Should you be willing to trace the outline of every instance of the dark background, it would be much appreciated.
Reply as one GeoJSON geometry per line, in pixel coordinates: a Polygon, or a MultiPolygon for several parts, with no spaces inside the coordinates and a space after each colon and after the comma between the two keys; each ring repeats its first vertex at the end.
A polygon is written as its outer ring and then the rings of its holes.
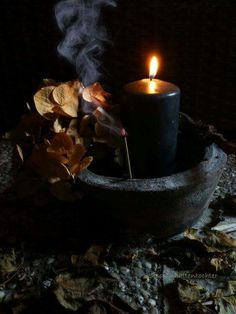
{"type": "MultiPolygon", "coordinates": [[[[117,9],[104,11],[104,19],[114,43],[104,56],[105,77],[103,82],[109,90],[117,94],[124,83],[146,77],[147,73],[147,59],[153,51],[157,51],[161,59],[161,67],[159,73],[159,78],[170,81],[179,85],[182,91],[182,110],[207,122],[214,123],[218,128],[229,136],[235,138],[236,104],[235,98],[236,68],[236,6],[234,0],[137,0],[119,0],[117,9]]],[[[6,130],[14,125],[24,111],[26,101],[32,101],[32,96],[37,89],[42,79],[48,76],[57,80],[69,80],[76,77],[74,70],[67,62],[58,57],[56,48],[61,36],[56,25],[53,10],[55,0],[0,0],[0,69],[1,73],[0,124],[0,131],[6,130]]]]}

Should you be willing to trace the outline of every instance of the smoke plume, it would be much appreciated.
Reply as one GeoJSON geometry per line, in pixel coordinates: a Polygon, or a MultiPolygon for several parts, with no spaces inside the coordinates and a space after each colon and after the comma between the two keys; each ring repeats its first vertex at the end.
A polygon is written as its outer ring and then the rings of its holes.
{"type": "Polygon", "coordinates": [[[104,51],[106,43],[108,42],[108,38],[106,29],[101,20],[101,11],[104,6],[116,7],[116,0],[62,0],[55,7],[55,13],[58,26],[64,35],[64,38],[58,47],[59,54],[67,59],[71,64],[75,66],[79,78],[85,86],[87,86],[99,80],[101,76],[101,57],[104,51]]]}

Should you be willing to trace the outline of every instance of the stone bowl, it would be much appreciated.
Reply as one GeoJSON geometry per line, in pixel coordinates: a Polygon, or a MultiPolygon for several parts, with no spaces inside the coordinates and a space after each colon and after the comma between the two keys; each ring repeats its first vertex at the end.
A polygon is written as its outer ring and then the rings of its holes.
{"type": "Polygon", "coordinates": [[[215,144],[211,144],[205,148],[204,156],[201,161],[195,166],[188,170],[165,177],[148,179],[131,179],[133,180],[98,175],[88,170],[81,173],[78,178],[81,189],[93,200],[96,207],[96,214],[116,223],[122,230],[123,228],[140,232],[149,232],[159,237],[167,237],[182,232],[185,228],[194,224],[208,206],[221,175],[227,160],[226,154],[215,144]]]}

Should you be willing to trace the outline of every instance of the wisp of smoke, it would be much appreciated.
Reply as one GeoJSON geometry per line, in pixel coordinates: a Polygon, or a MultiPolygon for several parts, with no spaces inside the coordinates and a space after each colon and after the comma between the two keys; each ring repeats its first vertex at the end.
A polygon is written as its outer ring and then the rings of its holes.
{"type": "Polygon", "coordinates": [[[108,37],[106,29],[101,20],[101,9],[106,6],[116,7],[116,0],[62,0],[55,7],[55,13],[58,26],[64,35],[64,38],[58,46],[58,50],[59,54],[67,59],[71,64],[75,66],[79,77],[85,86],[87,86],[99,80],[101,76],[101,57],[104,51],[105,44],[108,42],[108,37]]]}

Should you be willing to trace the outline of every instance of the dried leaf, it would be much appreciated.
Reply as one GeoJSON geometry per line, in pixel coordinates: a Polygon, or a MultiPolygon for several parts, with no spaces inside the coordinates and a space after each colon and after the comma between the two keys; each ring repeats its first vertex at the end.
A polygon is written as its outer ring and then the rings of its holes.
{"type": "Polygon", "coordinates": [[[213,230],[214,231],[209,231],[206,233],[207,237],[206,239],[208,244],[212,246],[226,247],[229,248],[236,248],[236,240],[232,237],[222,232],[213,230]]]}
{"type": "Polygon", "coordinates": [[[88,168],[91,163],[92,163],[93,159],[93,157],[91,156],[87,156],[89,157],[85,157],[80,163],[80,167],[79,172],[83,171],[88,168]]]}
{"type": "Polygon", "coordinates": [[[62,154],[67,154],[67,152],[72,150],[73,148],[73,142],[70,136],[63,132],[56,134],[50,142],[52,144],[47,148],[47,152],[59,154],[64,155],[62,154]]]}
{"type": "Polygon", "coordinates": [[[198,234],[198,230],[193,228],[187,228],[184,232],[184,237],[188,238],[188,239],[201,242],[202,239],[201,238],[198,234]]]}
{"type": "Polygon", "coordinates": [[[16,147],[17,152],[22,163],[24,162],[24,157],[23,152],[20,146],[17,144],[16,147]]]}
{"type": "MultiPolygon", "coordinates": [[[[59,107],[61,111],[70,117],[74,118],[77,117],[78,113],[79,99],[79,92],[81,87],[81,83],[78,81],[73,81],[62,84],[61,84],[54,89],[52,93],[52,97],[59,107]]],[[[54,111],[59,108],[54,108],[54,111]]]]}
{"type": "Polygon", "coordinates": [[[110,245],[102,245],[96,244],[98,245],[92,245],[83,256],[83,260],[85,263],[89,263],[91,265],[95,266],[99,265],[103,263],[105,259],[108,254],[110,249],[110,245]]]}
{"type": "Polygon", "coordinates": [[[232,314],[236,313],[236,281],[228,281],[227,285],[225,289],[217,289],[217,290],[213,296],[215,303],[218,307],[218,313],[223,314],[232,314]]]}
{"type": "Polygon", "coordinates": [[[5,255],[1,256],[0,261],[0,269],[2,276],[6,276],[8,274],[16,271],[17,269],[16,258],[14,254],[10,254],[12,255],[5,255]]]}
{"type": "Polygon", "coordinates": [[[46,145],[42,144],[40,146],[35,148],[32,153],[32,154],[29,158],[28,163],[31,167],[31,168],[35,170],[38,175],[43,179],[51,182],[55,182],[61,180],[65,180],[70,178],[70,173],[64,164],[60,163],[53,155],[48,153],[46,149],[46,145]]]}
{"type": "Polygon", "coordinates": [[[206,291],[203,287],[195,283],[190,282],[180,279],[178,279],[177,282],[177,286],[179,297],[181,301],[181,302],[189,304],[200,302],[206,299],[207,298],[206,291]]]}
{"type": "Polygon", "coordinates": [[[82,137],[80,136],[79,131],[79,124],[78,119],[72,119],[70,122],[69,127],[68,127],[66,132],[69,136],[73,138],[75,144],[84,144],[84,141],[82,137]]]}
{"type": "Polygon", "coordinates": [[[97,106],[102,106],[106,107],[109,106],[108,100],[111,96],[112,95],[106,92],[105,92],[100,84],[101,83],[94,83],[94,84],[88,87],[84,88],[83,92],[82,93],[84,100],[86,100],[86,101],[94,104],[97,106]]]}
{"type": "Polygon", "coordinates": [[[186,230],[185,229],[184,236],[187,238],[191,240],[196,241],[202,244],[209,253],[220,252],[222,252],[230,248],[235,248],[236,246],[236,240],[229,235],[225,234],[225,233],[214,230],[206,230],[205,232],[205,236],[201,237],[198,233],[197,229],[190,228],[186,230]]]}
{"type": "Polygon", "coordinates": [[[48,119],[50,119],[54,118],[54,113],[53,109],[54,105],[51,99],[52,95],[52,93],[55,88],[54,86],[48,86],[40,89],[34,96],[34,100],[36,108],[39,114],[43,116],[48,119]]]}
{"type": "Polygon", "coordinates": [[[72,278],[70,274],[60,274],[56,279],[57,287],[54,292],[60,304],[66,308],[70,310],[77,311],[83,304],[86,301],[92,300],[94,298],[93,295],[94,292],[99,290],[98,284],[94,278],[87,278],[83,277],[79,278],[72,278]]]}
{"type": "Polygon", "coordinates": [[[59,118],[56,118],[54,122],[53,123],[53,131],[56,133],[65,132],[65,128],[63,128],[62,124],[60,122],[59,118]]]}
{"type": "Polygon", "coordinates": [[[215,268],[216,272],[220,272],[224,274],[228,274],[227,273],[231,274],[235,272],[236,270],[236,252],[234,251],[230,251],[232,252],[227,252],[219,253],[214,257],[210,260],[210,264],[215,268]]]}

